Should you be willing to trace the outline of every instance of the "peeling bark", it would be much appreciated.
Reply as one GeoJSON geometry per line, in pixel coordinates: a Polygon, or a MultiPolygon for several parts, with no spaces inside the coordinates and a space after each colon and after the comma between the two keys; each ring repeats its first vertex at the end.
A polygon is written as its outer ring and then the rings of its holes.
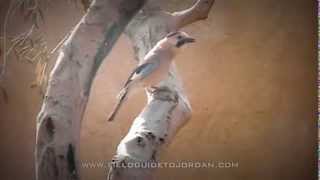
{"type": "MultiPolygon", "coordinates": [[[[170,143],[178,131],[191,117],[191,107],[183,89],[182,83],[173,64],[170,71],[168,78],[159,84],[159,88],[151,92],[147,92],[148,102],[144,109],[134,121],[127,135],[122,140],[118,146],[116,154],[113,159],[113,164],[108,175],[108,180],[125,180],[129,179],[150,180],[154,179],[153,175],[154,167],[146,168],[142,165],[156,163],[160,152],[164,148],[170,143]],[[129,166],[130,164],[139,166],[129,166]]],[[[150,2],[130,23],[125,32],[130,38],[133,43],[135,55],[138,61],[143,60],[144,55],[161,39],[170,31],[175,31],[191,23],[207,18],[209,12],[215,0],[198,0],[193,6],[188,9],[179,12],[169,13],[161,10],[161,3],[157,1],[150,2]]]]}
{"type": "Polygon", "coordinates": [[[36,176],[36,180],[75,180],[79,179],[78,165],[80,128],[81,121],[88,99],[93,78],[102,61],[109,52],[127,24],[139,9],[145,4],[146,0],[96,0],[93,1],[86,14],[74,29],[68,39],[64,44],[49,78],[48,88],[43,103],[42,107],[37,119],[36,148],[35,156],[36,176]]]}

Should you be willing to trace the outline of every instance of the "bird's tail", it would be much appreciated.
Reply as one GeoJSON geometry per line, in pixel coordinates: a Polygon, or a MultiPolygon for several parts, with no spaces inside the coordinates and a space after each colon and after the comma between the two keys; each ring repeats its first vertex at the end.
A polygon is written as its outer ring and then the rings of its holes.
{"type": "Polygon", "coordinates": [[[110,114],[108,118],[108,121],[113,121],[119,110],[123,103],[127,97],[129,91],[129,87],[124,87],[120,92],[117,97],[118,100],[116,105],[114,106],[113,110],[110,114]]]}

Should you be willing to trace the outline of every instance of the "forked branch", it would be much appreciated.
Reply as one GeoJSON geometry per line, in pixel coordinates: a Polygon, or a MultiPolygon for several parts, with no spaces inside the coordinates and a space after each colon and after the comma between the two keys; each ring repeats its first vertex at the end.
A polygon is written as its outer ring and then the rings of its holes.
{"type": "Polygon", "coordinates": [[[198,0],[193,6],[185,10],[172,13],[173,18],[174,16],[174,20],[176,23],[176,28],[179,29],[187,25],[195,22],[199,20],[203,20],[207,18],[210,10],[213,5],[215,1],[216,0],[198,0]]]}
{"type": "MultiPolygon", "coordinates": [[[[126,180],[130,179],[151,180],[154,178],[153,173],[156,168],[151,165],[156,163],[162,150],[172,141],[179,129],[187,123],[191,116],[191,108],[186,95],[184,92],[182,83],[173,64],[170,70],[170,75],[158,85],[159,87],[153,92],[147,91],[148,102],[140,114],[135,119],[127,135],[122,140],[118,146],[116,154],[113,159],[113,164],[109,171],[108,180],[126,180]]],[[[146,6],[152,8],[152,11],[149,9],[140,13],[136,17],[131,23],[127,29],[127,33],[131,40],[134,47],[135,53],[138,60],[142,61],[145,54],[161,39],[169,32],[178,30],[184,26],[205,18],[208,16],[209,11],[212,6],[214,1],[200,0],[190,8],[186,10],[169,14],[160,9],[155,12],[157,8],[153,8],[155,6],[146,6]]]]}

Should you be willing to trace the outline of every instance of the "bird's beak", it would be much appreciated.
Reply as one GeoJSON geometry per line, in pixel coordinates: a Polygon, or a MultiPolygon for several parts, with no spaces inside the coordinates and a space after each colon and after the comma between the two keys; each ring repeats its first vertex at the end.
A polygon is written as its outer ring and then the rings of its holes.
{"type": "Polygon", "coordinates": [[[195,41],[195,39],[190,37],[188,37],[184,39],[184,42],[187,43],[194,43],[195,41]]]}
{"type": "Polygon", "coordinates": [[[187,38],[182,39],[179,41],[178,42],[176,45],[176,47],[180,48],[181,46],[187,43],[191,43],[195,42],[195,39],[190,37],[185,37],[187,38]]]}

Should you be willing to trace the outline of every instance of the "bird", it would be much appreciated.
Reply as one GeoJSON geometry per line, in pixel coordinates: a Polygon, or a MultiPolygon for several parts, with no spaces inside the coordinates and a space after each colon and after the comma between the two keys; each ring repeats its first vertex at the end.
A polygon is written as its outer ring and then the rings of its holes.
{"type": "Polygon", "coordinates": [[[163,38],[159,41],[156,44],[144,57],[143,59],[138,65],[131,73],[117,97],[117,102],[114,107],[112,112],[108,115],[108,121],[113,121],[120,108],[127,98],[128,94],[132,89],[137,87],[150,88],[156,88],[159,83],[166,78],[169,73],[170,66],[174,58],[181,48],[186,44],[195,42],[195,39],[187,34],[186,32],[179,31],[175,31],[169,33],[163,38]]]}

